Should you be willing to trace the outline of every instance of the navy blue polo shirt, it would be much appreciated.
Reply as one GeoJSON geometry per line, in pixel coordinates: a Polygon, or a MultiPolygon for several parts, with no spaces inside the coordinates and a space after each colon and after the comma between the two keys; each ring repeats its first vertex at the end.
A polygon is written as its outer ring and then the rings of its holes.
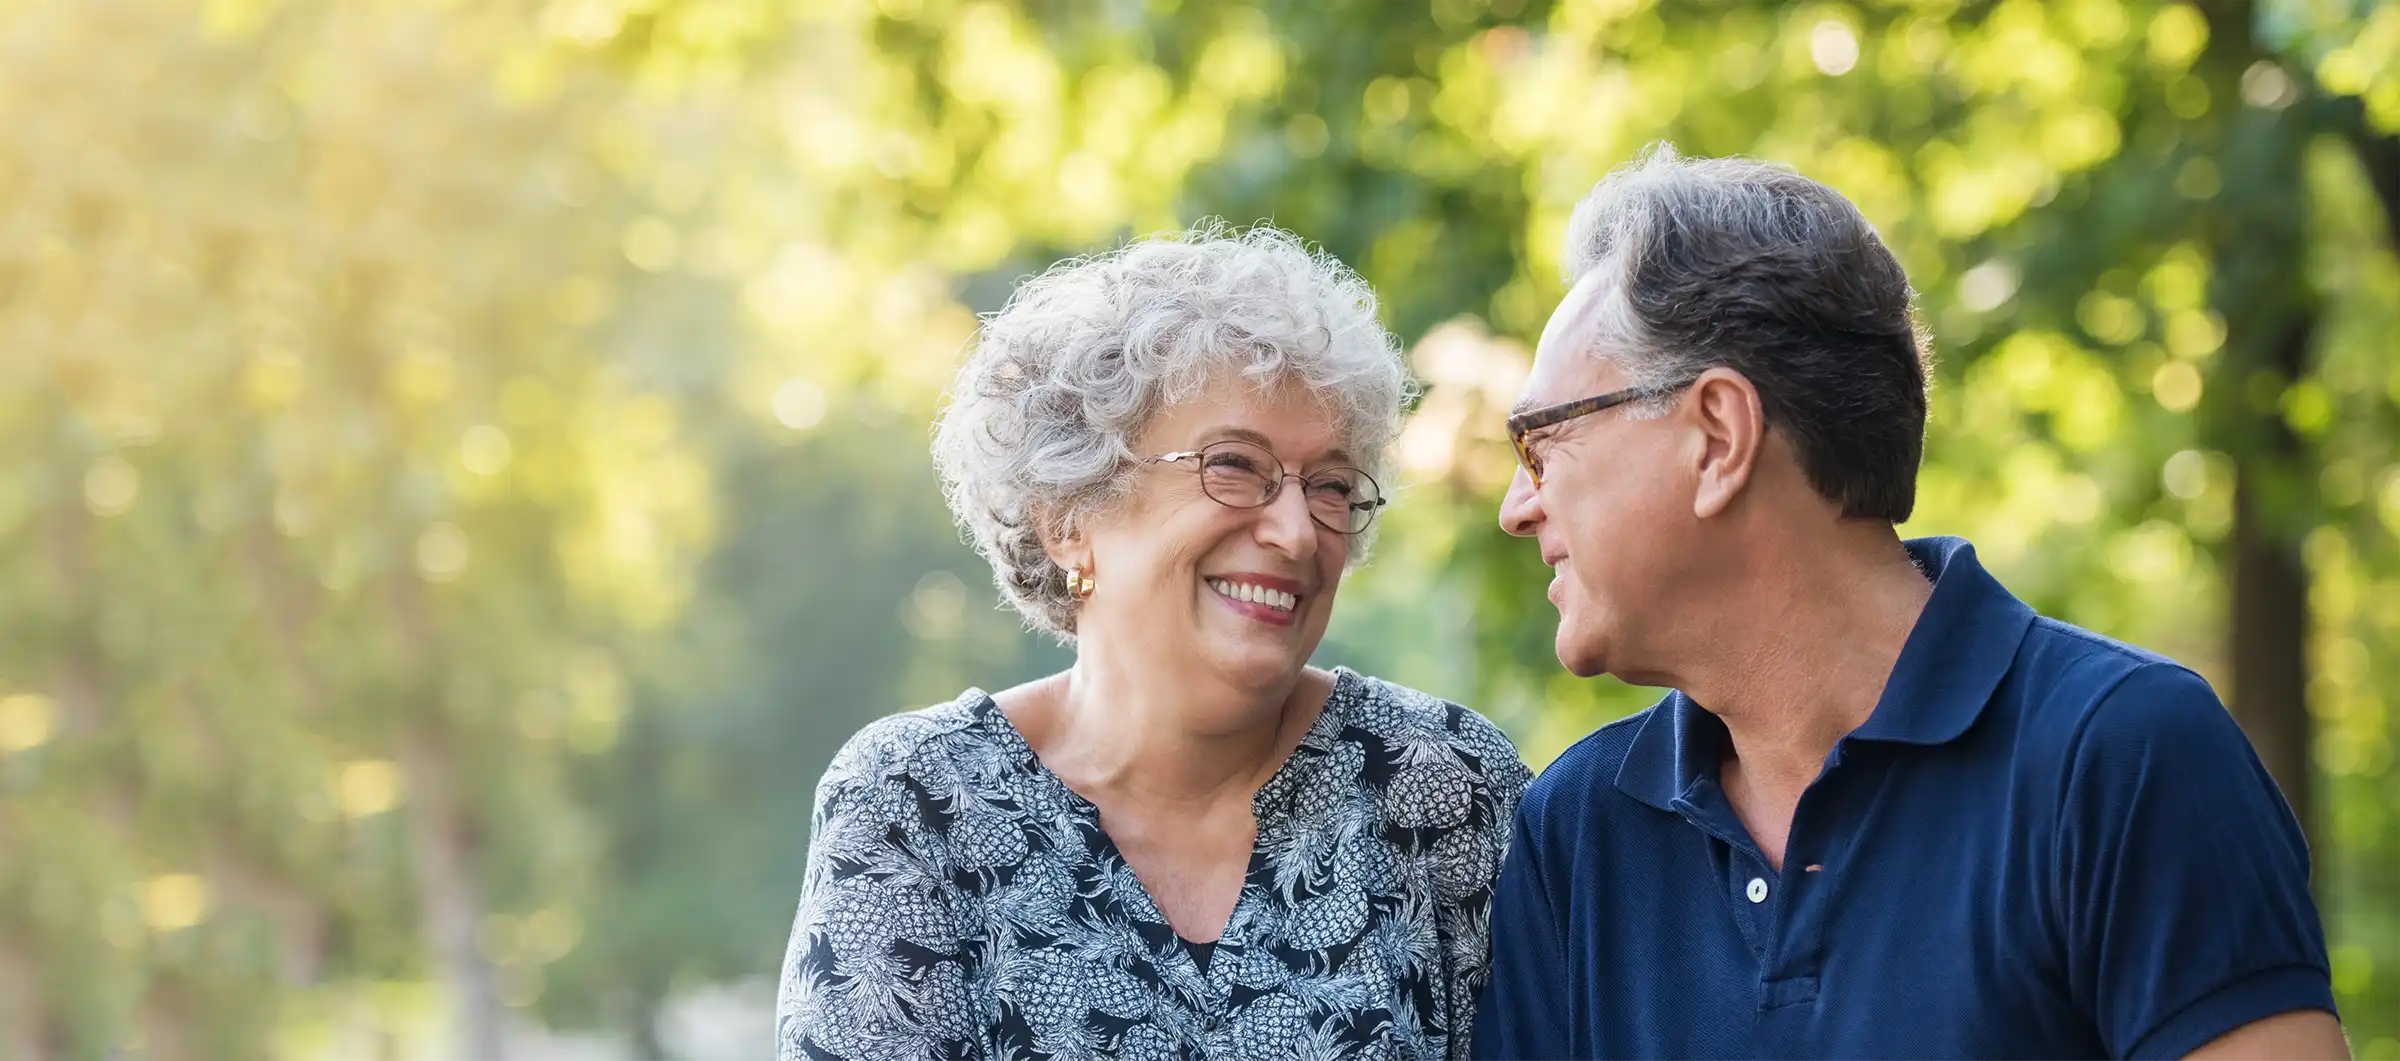
{"type": "Polygon", "coordinates": [[[1475,1023],[1475,1055],[1484,1058],[1685,1057],[2179,1057],[2227,1031],[2282,1012],[2334,1009],[2321,924],[2308,890],[2308,852],[2280,792],[2208,684],[2171,660],[2037,615],[1982,569],[1966,541],[1936,538],[1907,543],[1935,587],[1869,720],[1839,743],[1797,805],[1781,873],[1768,867],[1716,781],[1728,738],[1723,724],[1681,693],[1596,732],[1559,757],[1525,795],[1492,910],[1493,972],[1475,1023]]]}

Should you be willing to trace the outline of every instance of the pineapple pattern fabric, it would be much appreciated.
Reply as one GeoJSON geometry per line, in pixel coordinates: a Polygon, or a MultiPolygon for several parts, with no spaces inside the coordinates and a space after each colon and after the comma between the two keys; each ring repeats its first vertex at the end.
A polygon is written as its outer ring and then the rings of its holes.
{"type": "Polygon", "coordinates": [[[1481,715],[1417,692],[1337,668],[1334,689],[1309,734],[1252,801],[1259,831],[1241,895],[1205,969],[1193,958],[1100,827],[1098,811],[1047,770],[987,694],[971,689],[954,702],[873,722],[844,746],[820,783],[802,898],[785,959],[777,1009],[780,1059],[1062,1059],[1435,1058],[1467,1056],[1475,996],[1487,976],[1489,901],[1517,805],[1530,776],[1508,739],[1481,715]]]}

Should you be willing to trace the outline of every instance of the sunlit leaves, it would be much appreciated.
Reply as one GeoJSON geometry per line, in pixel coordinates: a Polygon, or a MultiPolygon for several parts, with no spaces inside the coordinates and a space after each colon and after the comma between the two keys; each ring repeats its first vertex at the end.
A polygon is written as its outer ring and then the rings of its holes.
{"type": "Polygon", "coordinates": [[[2153,67],[2163,72],[2177,72],[2189,67],[2200,54],[2208,39],[2208,25],[2199,12],[2188,4],[2171,3],[2160,6],[2150,18],[2146,34],[2146,56],[2153,67]]]}
{"type": "MultiPolygon", "coordinates": [[[[699,644],[738,621],[697,572],[844,622],[800,631],[852,669],[876,653],[897,676],[791,675],[805,709],[761,689],[736,746],[791,732],[789,713],[881,710],[994,680],[974,668],[1017,651],[972,568],[884,570],[951,542],[921,459],[922,423],[976,321],[1016,274],[1206,212],[1278,219],[1330,244],[1377,283],[1430,388],[1400,445],[1406,476],[1376,562],[1346,586],[1335,642],[1506,720],[1537,762],[1651,695],[1557,671],[1534,551],[1495,529],[1491,509],[1514,467],[1496,426],[1559,287],[1560,236],[1575,200],[1649,140],[1782,160],[1857,200],[1916,280],[1939,357],[1919,515],[1908,531],[1965,533],[2038,606],[2221,670],[2222,575],[2240,445],[2211,433],[2220,414],[2287,425],[2310,449],[2313,663],[2337,866],[2389,863],[2391,666],[2372,649],[2400,636],[2400,370],[2388,355],[2400,285],[2372,189],[2345,143],[2310,148],[2310,283],[2326,304],[2303,378],[2256,380],[2243,361],[2222,263],[2183,221],[2248,188],[2208,125],[2244,111],[2298,116],[2314,88],[2361,100],[2375,128],[2400,128],[2400,9],[2278,4],[2270,58],[2208,78],[2209,8],[2116,0],[1948,5],[1571,3],[1020,5],[967,0],[286,4],[216,0],[197,12],[110,0],[1,24],[0,259],[0,442],[23,459],[0,477],[9,645],[0,665],[1,845],[40,854],[38,882],[0,862],[0,920],[43,951],[75,1042],[111,1047],[151,983],[201,991],[208,949],[267,918],[277,939],[329,939],[324,968],[228,983],[211,1028],[273,1027],[231,999],[279,1000],[294,1041],[343,1054],[344,991],[271,986],[423,974],[403,831],[429,797],[403,742],[450,750],[499,870],[475,940],[511,1003],[594,997],[624,985],[562,980],[672,965],[702,945],[590,914],[582,889],[609,887],[632,909],[685,896],[649,877],[590,874],[590,810],[559,776],[642,745],[641,657],[688,627],[699,644]],[[805,497],[811,541],[742,524],[805,497]],[[728,438],[820,464],[735,463],[702,440],[728,438]],[[114,815],[128,777],[153,791],[142,816],[114,815]]],[[[2346,999],[2387,999],[2399,931],[2353,919],[2338,968],[2346,999]]],[[[365,1011],[428,1015],[429,995],[367,987],[365,1011]]],[[[680,734],[680,763],[736,754],[680,734]]]]}
{"type": "Polygon", "coordinates": [[[2376,5],[2367,12],[2364,26],[2354,27],[2341,21],[2325,28],[2325,43],[2331,45],[2318,61],[2316,76],[2328,92],[2362,98],[2374,127],[2385,133],[2400,133],[2400,75],[2393,72],[2400,67],[2400,13],[2387,5],[2376,5]]]}
{"type": "MultiPolygon", "coordinates": [[[[42,965],[46,1033],[89,1053],[119,1046],[145,993],[244,991],[242,1003],[177,1012],[158,1032],[256,1055],[284,993],[218,953],[261,930],[299,940],[324,918],[366,921],[318,963],[388,963],[415,928],[409,863],[372,838],[440,796],[440,830],[574,829],[552,773],[497,706],[563,677],[537,661],[671,618],[708,527],[709,481],[670,414],[646,413],[641,384],[614,373],[595,329],[612,318],[623,275],[670,271],[693,256],[681,233],[616,189],[650,136],[598,118],[571,59],[544,93],[509,95],[485,75],[512,45],[538,52],[536,26],[394,8],[225,10],[207,28],[162,5],[89,4],[0,25],[10,51],[43,58],[9,65],[8,113],[0,165],[14,191],[0,206],[0,229],[33,233],[31,261],[10,257],[0,319],[21,393],[52,396],[0,421],[0,443],[29,458],[8,479],[30,510],[8,533],[9,624],[52,632],[15,650],[4,734],[13,758],[44,755],[39,772],[6,775],[33,793],[0,808],[0,843],[27,856],[0,868],[0,917],[42,965]],[[20,888],[26,866],[86,868],[66,881],[139,912],[91,917],[20,888]],[[429,781],[408,766],[413,746],[448,760],[448,776],[429,781]],[[129,66],[175,83],[173,93],[113,76],[129,66]],[[118,63],[89,63],[99,36],[118,63]]],[[[496,845],[465,868],[506,882],[490,894],[569,888],[576,856],[541,845],[496,845]]],[[[645,179],[656,200],[693,205],[692,188],[645,179]]]]}

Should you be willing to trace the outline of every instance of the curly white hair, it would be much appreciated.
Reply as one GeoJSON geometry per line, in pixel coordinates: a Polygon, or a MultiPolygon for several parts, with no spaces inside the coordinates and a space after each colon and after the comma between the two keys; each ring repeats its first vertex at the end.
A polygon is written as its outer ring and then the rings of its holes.
{"type": "MultiPolygon", "coordinates": [[[[1076,606],[1062,570],[1045,555],[1044,534],[1062,537],[1127,499],[1136,455],[1131,448],[1154,417],[1229,376],[1267,385],[1298,381],[1338,419],[1342,444],[1365,471],[1388,483],[1387,454],[1414,388],[1395,338],[1379,323],[1374,292],[1355,272],[1287,232],[1264,224],[1241,230],[1207,222],[1186,232],[1147,238],[1101,255],[1064,261],[1019,287],[1002,309],[986,318],[936,428],[933,451],[951,509],[972,543],[993,567],[998,588],[1031,626],[1071,640],[1076,630],[1076,606]]],[[[1349,564],[1362,562],[1373,529],[1353,540],[1349,564]]]]}

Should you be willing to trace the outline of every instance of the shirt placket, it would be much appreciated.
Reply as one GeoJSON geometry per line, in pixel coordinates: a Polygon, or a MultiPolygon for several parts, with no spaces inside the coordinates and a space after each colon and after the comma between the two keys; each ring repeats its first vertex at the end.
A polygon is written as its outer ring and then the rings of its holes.
{"type": "Polygon", "coordinates": [[[1683,796],[1673,806],[1688,822],[1719,842],[1716,850],[1721,884],[1727,894],[1728,910],[1744,941],[1763,970],[1773,943],[1772,897],[1775,881],[1753,839],[1748,835],[1715,782],[1706,778],[1695,781],[1683,796]]]}
{"type": "Polygon", "coordinates": [[[1782,872],[1773,878],[1772,915],[1779,931],[1762,967],[1760,1006],[1762,1018],[1772,1017],[1776,1011],[1817,1001],[1824,955],[1824,928],[1837,886],[1840,859],[1834,848],[1838,825],[1845,817],[1840,808],[1843,790],[1857,768],[1842,769],[1848,746],[1839,744],[1828,758],[1824,772],[1801,794],[1787,838],[1782,872]]]}
{"type": "Polygon", "coordinates": [[[1820,791],[1826,779],[1822,777],[1803,797],[1787,839],[1783,871],[1771,867],[1713,780],[1699,779],[1674,806],[1689,822],[1719,842],[1719,878],[1731,916],[1753,957],[1758,976],[1757,1011],[1762,1019],[1780,1008],[1813,1001],[1817,997],[1824,869],[1819,860],[1816,830],[1804,827],[1812,817],[1807,808],[1830,797],[1820,791]]]}

